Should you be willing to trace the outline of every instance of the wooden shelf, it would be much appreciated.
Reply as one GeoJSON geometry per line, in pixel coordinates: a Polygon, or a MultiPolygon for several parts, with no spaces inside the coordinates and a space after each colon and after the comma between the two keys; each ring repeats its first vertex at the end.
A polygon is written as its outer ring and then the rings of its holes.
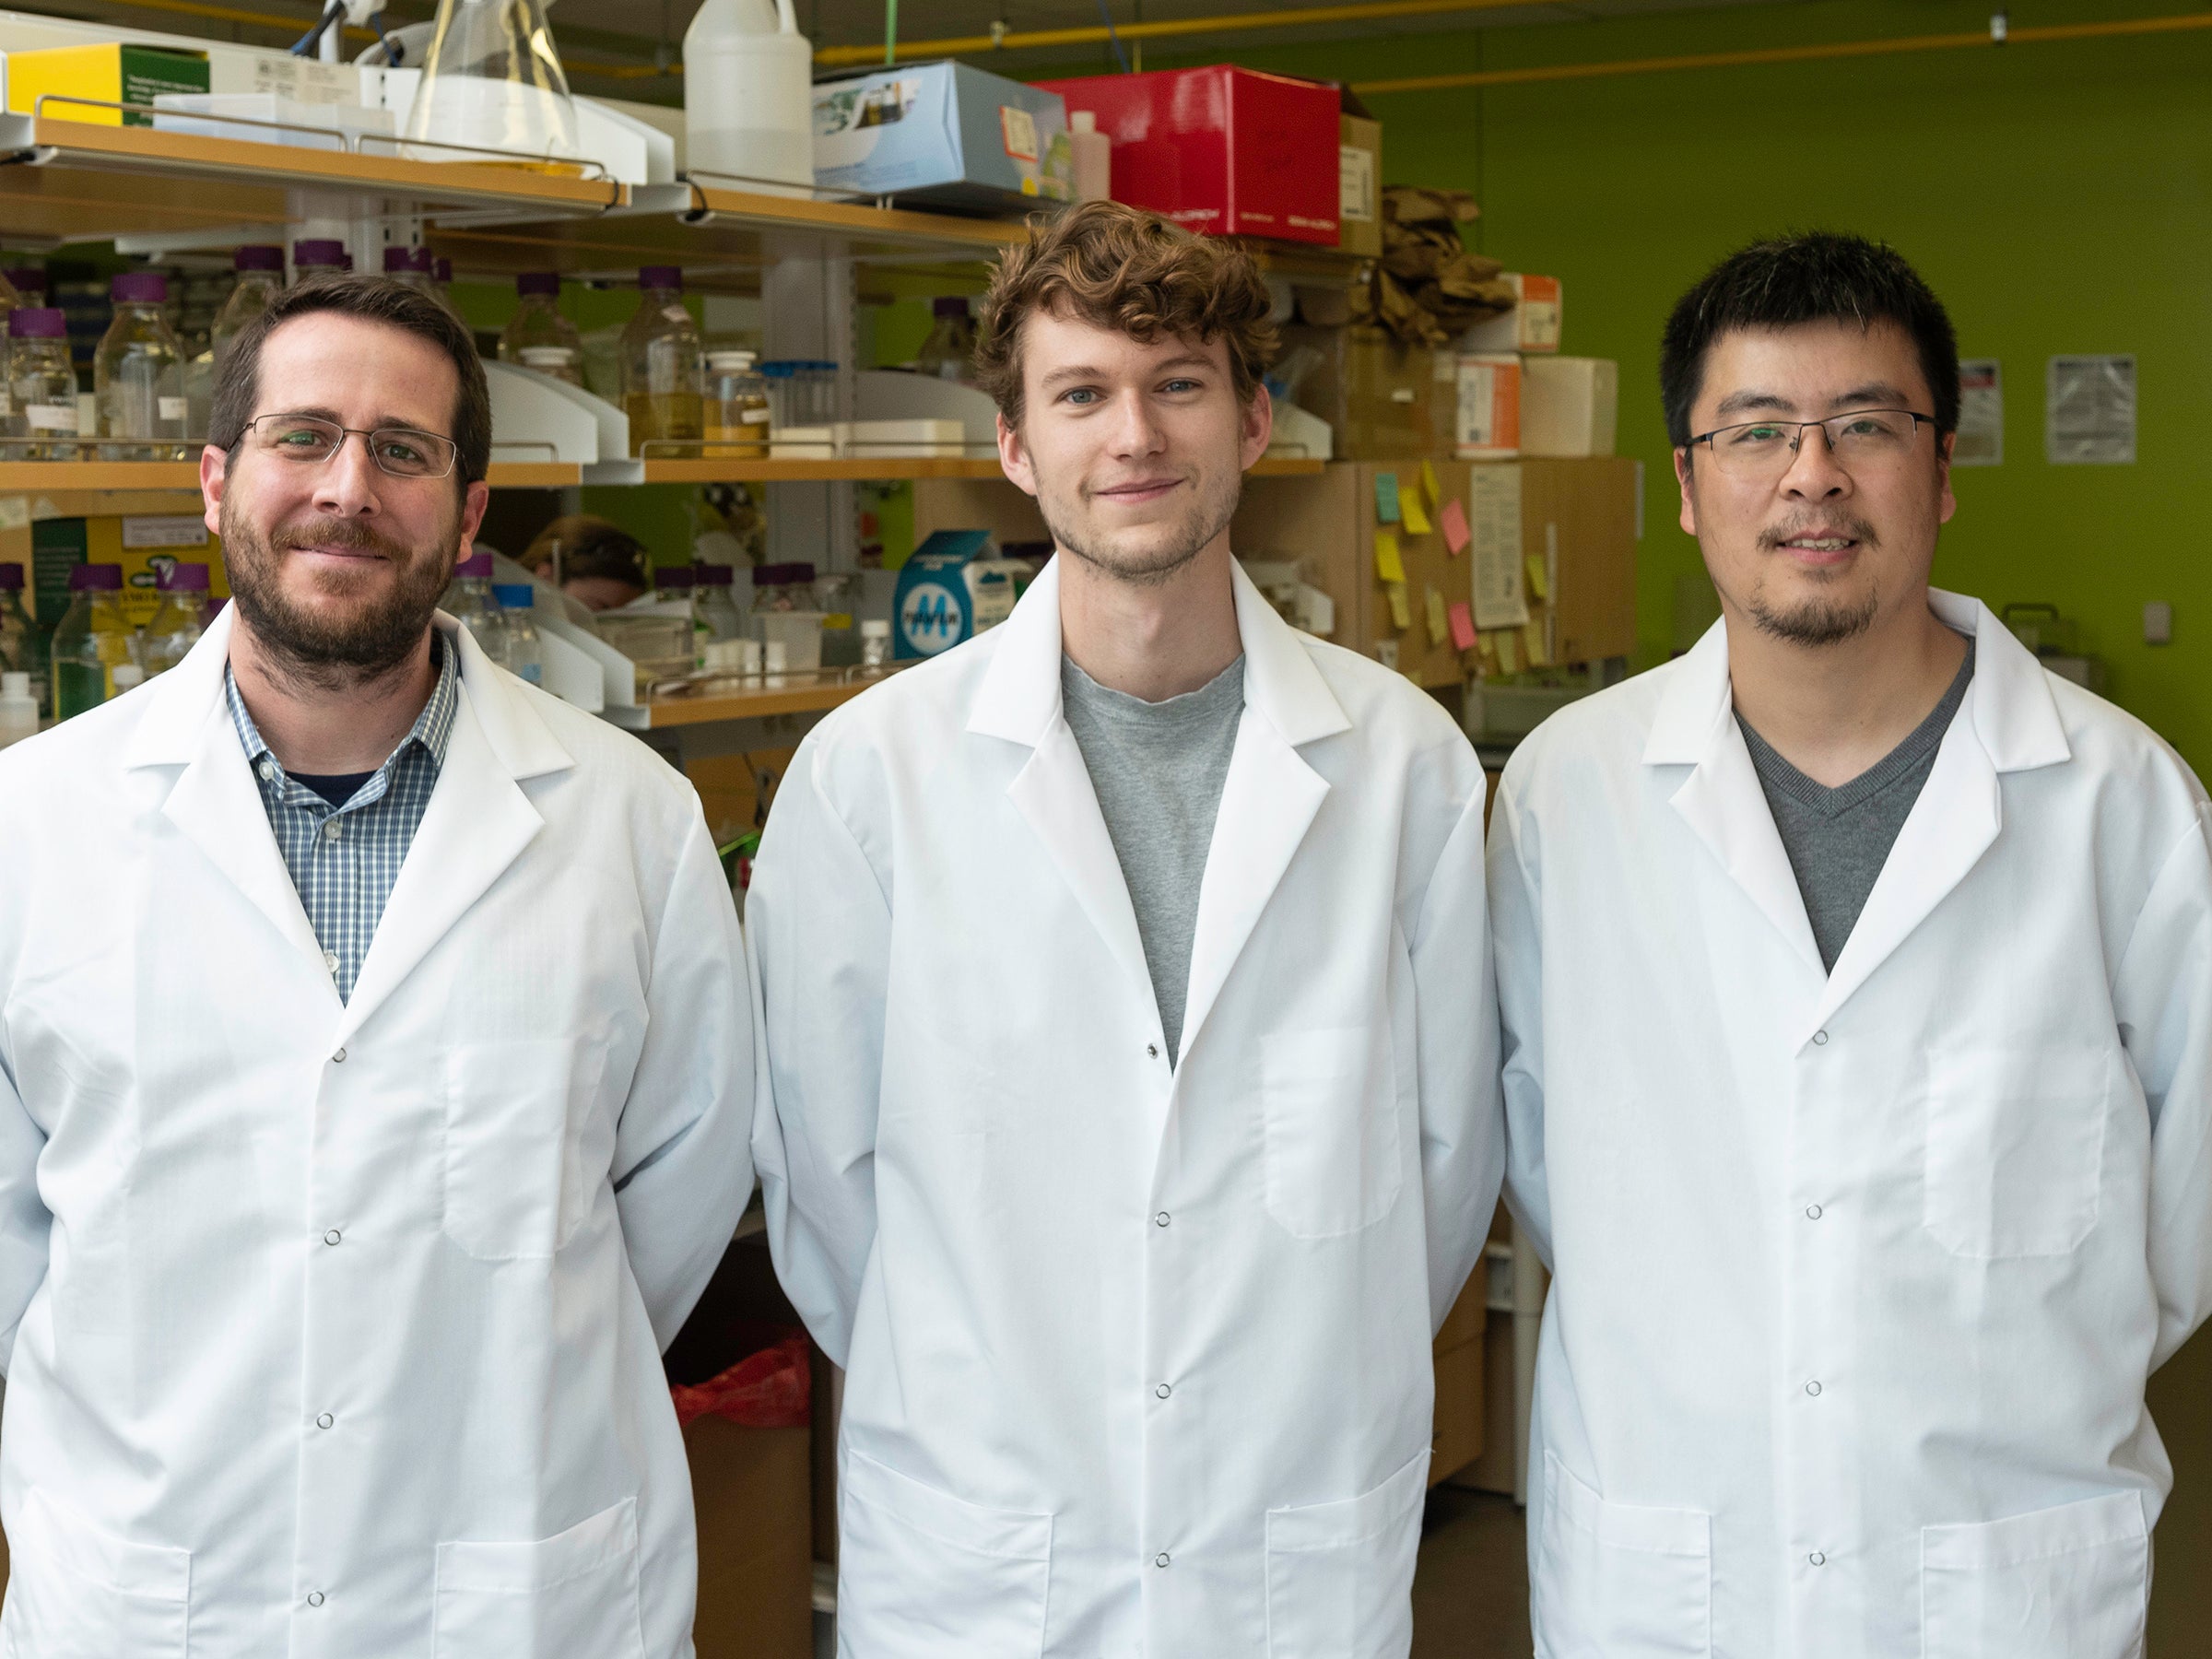
{"type": "MultiPolygon", "coordinates": [[[[609,707],[604,712],[606,719],[629,730],[659,731],[798,713],[820,713],[840,706],[882,680],[840,680],[777,688],[763,688],[720,695],[704,694],[657,699],[639,707],[609,707]]],[[[786,677],[796,680],[809,677],[794,674],[786,677]]]]}
{"type": "Polygon", "coordinates": [[[144,126],[111,126],[51,115],[0,114],[0,217],[12,241],[63,243],[150,236],[188,240],[203,233],[239,241],[276,240],[298,213],[287,192],[308,188],[351,196],[384,213],[446,214],[496,212],[541,219],[598,215],[629,201],[629,188],[606,180],[555,175],[493,162],[414,160],[403,157],[175,133],[144,126]]]}
{"type": "MultiPolygon", "coordinates": [[[[996,457],[842,458],[816,460],[775,459],[649,459],[643,462],[643,483],[877,481],[941,478],[995,481],[1004,476],[996,457]]],[[[1253,477],[1319,476],[1325,464],[1317,460],[1265,456],[1250,470],[1253,477]]]]}
{"type": "MultiPolygon", "coordinates": [[[[93,461],[0,461],[0,493],[168,489],[199,490],[198,461],[132,462],[93,461]]],[[[488,481],[495,488],[559,488],[580,483],[582,470],[574,464],[539,463],[494,463],[488,481]]]]}

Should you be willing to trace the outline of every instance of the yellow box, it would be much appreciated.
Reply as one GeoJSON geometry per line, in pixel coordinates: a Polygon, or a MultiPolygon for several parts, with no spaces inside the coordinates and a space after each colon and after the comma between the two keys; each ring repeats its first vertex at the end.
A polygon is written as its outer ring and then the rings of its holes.
{"type": "Polygon", "coordinates": [[[194,514],[89,517],[86,520],[87,563],[119,563],[124,575],[122,606],[126,620],[135,627],[147,625],[159,606],[159,577],[165,566],[180,563],[201,563],[208,566],[211,597],[227,598],[229,594],[219,542],[194,514]]]}
{"type": "Polygon", "coordinates": [[[8,111],[15,113],[36,114],[39,97],[50,98],[44,113],[53,119],[107,125],[152,125],[151,113],[107,106],[128,104],[150,106],[159,92],[206,93],[210,90],[208,60],[204,53],[170,51],[129,43],[109,42],[90,45],[7,53],[6,69],[8,111]],[[93,100],[87,103],[60,102],[62,98],[93,100]]]}

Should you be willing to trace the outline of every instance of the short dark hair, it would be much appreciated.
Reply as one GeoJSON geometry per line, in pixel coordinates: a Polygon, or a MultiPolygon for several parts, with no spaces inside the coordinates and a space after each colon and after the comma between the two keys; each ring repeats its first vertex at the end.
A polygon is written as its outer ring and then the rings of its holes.
{"type": "Polygon", "coordinates": [[[1671,443],[1685,447],[1709,349],[1719,336],[1735,330],[1783,328],[1835,320],[1868,328],[1885,321],[1899,326],[1913,340],[1932,397],[1938,435],[1956,430],[1959,403],[1959,370],[1955,331],[1942,303],[1909,263],[1892,248],[1860,237],[1825,232],[1799,232],[1753,243],[1716,264],[1675,306],[1663,335],[1660,371],[1663,403],[1671,443]]]}
{"type": "Polygon", "coordinates": [[[1269,292],[1252,255],[1236,243],[1191,232],[1149,211],[1101,199],[1030,220],[1028,240],[1002,251],[981,308],[974,377],[1010,424],[1018,425],[1024,411],[1021,324],[1031,312],[1065,308],[1077,320],[1150,344],[1163,334],[1225,343],[1238,403],[1250,406],[1277,347],[1269,292]]]}
{"type": "Polygon", "coordinates": [[[268,336],[282,324],[303,316],[328,312],[392,327],[428,340],[446,353],[456,368],[459,388],[450,434],[457,448],[456,472],[459,488],[487,477],[491,446],[491,420],[486,375],[470,329],[441,300],[414,287],[382,276],[345,274],[314,277],[277,293],[267,308],[236,334],[218,366],[212,396],[209,436],[211,443],[234,453],[258,401],[258,363],[268,336]]]}

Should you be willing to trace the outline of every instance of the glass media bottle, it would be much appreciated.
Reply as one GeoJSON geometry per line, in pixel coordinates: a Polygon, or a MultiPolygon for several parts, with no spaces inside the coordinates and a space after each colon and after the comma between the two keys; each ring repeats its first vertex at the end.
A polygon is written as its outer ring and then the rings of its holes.
{"type": "Polygon", "coordinates": [[[94,356],[94,385],[101,439],[123,441],[101,445],[103,459],[150,462],[183,458],[188,411],[182,349],[163,312],[168,300],[168,278],[159,272],[118,274],[110,285],[114,316],[94,356]]]}
{"type": "Polygon", "coordinates": [[[698,443],[703,436],[703,362],[700,333],[682,300],[682,272],[676,266],[647,266],[640,270],[641,305],[622,335],[624,407],[629,418],[632,454],[642,454],[647,442],[698,443]]]}

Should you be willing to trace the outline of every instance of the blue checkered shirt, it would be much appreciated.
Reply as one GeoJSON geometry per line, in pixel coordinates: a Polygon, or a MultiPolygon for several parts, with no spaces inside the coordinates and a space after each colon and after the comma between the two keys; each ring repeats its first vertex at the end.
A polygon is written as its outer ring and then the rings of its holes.
{"type": "Polygon", "coordinates": [[[340,807],[289,777],[261,736],[227,667],[226,687],[230,717],[255,778],[271,828],[342,1001],[347,1000],[440,774],[455,715],[458,692],[453,651],[436,639],[441,668],[432,694],[410,732],[380,769],[340,807]]]}

